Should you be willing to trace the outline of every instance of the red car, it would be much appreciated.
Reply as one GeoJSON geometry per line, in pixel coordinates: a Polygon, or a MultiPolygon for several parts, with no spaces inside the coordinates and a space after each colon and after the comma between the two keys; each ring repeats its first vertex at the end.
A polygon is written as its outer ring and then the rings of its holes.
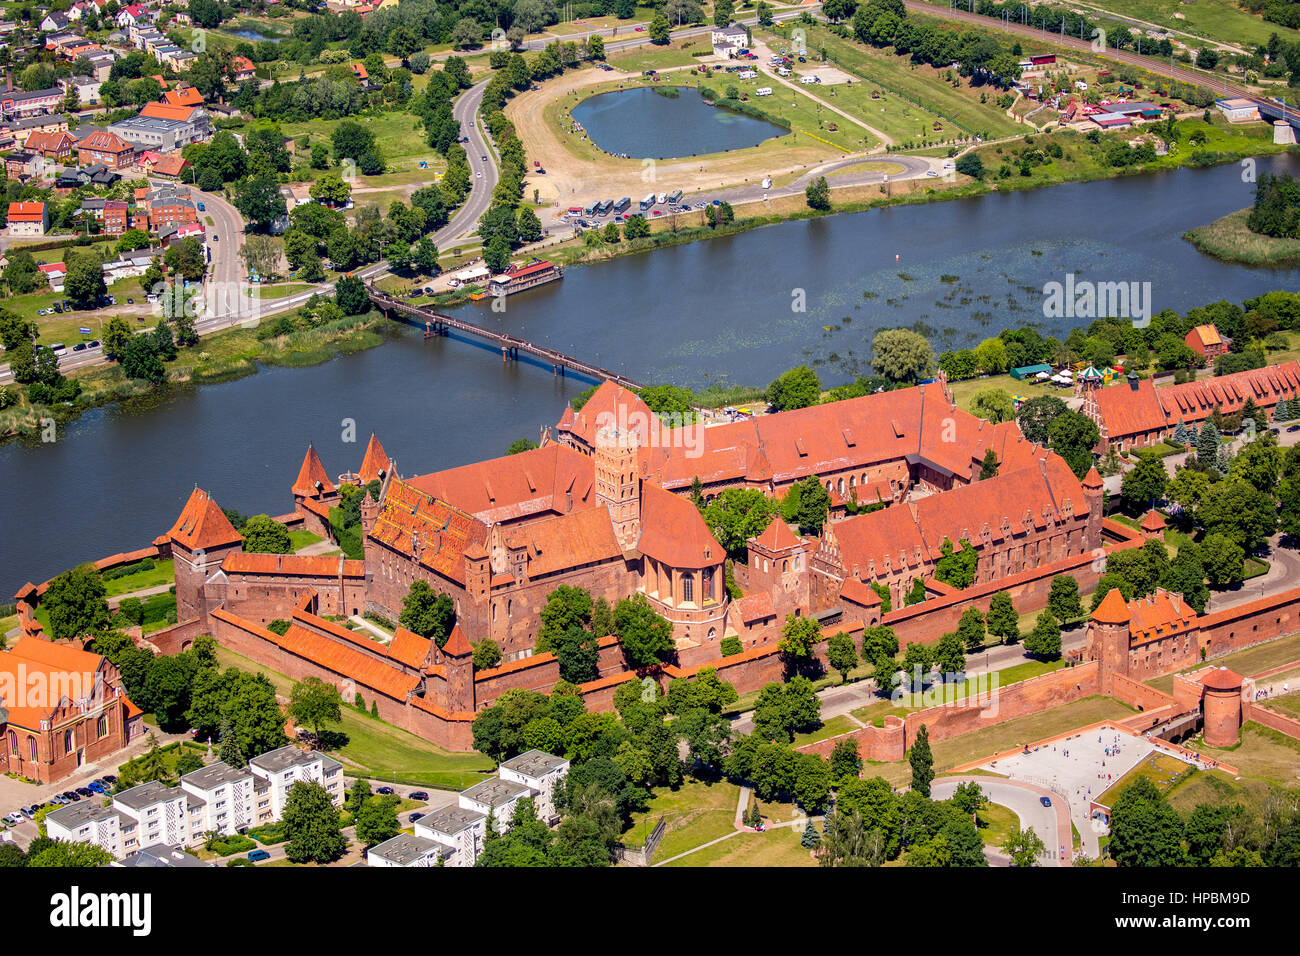
{"type": "Polygon", "coordinates": [[[635,28],[635,32],[645,32],[646,27],[642,26],[638,26],[635,28]]]}

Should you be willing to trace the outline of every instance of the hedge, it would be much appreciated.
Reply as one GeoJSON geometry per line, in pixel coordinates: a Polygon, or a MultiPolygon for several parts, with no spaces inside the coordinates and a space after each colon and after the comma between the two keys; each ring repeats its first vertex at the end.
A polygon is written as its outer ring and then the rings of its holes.
{"type": "Polygon", "coordinates": [[[103,572],[101,578],[106,581],[121,578],[137,573],[155,569],[155,561],[151,558],[146,558],[141,561],[112,568],[103,572]]]}

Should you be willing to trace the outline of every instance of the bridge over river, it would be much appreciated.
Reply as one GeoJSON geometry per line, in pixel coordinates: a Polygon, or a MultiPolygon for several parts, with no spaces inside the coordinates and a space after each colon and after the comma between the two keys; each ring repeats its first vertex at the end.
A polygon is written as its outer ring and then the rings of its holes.
{"type": "Polygon", "coordinates": [[[438,335],[447,335],[454,330],[489,341],[500,348],[503,361],[517,360],[522,352],[552,365],[553,375],[562,376],[568,369],[598,381],[608,381],[638,392],[644,385],[619,373],[613,372],[551,348],[535,344],[507,333],[487,328],[428,309],[410,305],[367,284],[366,288],[372,301],[385,315],[418,327],[423,326],[426,338],[438,335]]]}

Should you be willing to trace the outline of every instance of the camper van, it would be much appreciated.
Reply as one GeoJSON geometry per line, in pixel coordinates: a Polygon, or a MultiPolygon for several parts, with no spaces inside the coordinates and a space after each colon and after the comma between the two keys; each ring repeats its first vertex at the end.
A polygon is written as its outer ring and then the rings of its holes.
{"type": "Polygon", "coordinates": [[[770,96],[772,93],[772,87],[762,87],[755,91],[756,95],[761,96],[770,96]]]}

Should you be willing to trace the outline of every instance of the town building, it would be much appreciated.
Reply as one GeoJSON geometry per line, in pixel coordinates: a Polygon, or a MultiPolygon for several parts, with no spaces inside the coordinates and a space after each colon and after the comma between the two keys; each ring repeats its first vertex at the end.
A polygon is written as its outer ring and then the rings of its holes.
{"type": "Polygon", "coordinates": [[[1227,354],[1230,349],[1230,342],[1221,335],[1215,325],[1211,324],[1197,326],[1187,333],[1185,337],[1185,344],[1199,355],[1207,359],[1211,360],[1220,355],[1227,354]]]}
{"type": "Polygon", "coordinates": [[[1265,411],[1271,410],[1283,398],[1294,398],[1300,391],[1300,364],[1293,360],[1275,365],[1177,384],[1158,386],[1150,379],[1139,379],[1131,373],[1125,382],[1117,386],[1085,388],[1082,411],[1097,423],[1101,436],[1097,451],[1103,453],[1113,446],[1120,453],[1132,448],[1155,444],[1171,436],[1181,422],[1189,426],[1209,418],[1216,409],[1225,415],[1240,411],[1249,400],[1265,411]]]}
{"type": "Polygon", "coordinates": [[[62,164],[72,156],[77,143],[76,138],[66,131],[59,132],[34,132],[28,135],[24,147],[26,151],[34,153],[54,162],[62,164]]]}
{"type": "Polygon", "coordinates": [[[169,846],[160,844],[132,852],[122,859],[109,864],[113,867],[132,868],[206,868],[216,865],[202,860],[178,846],[169,846]]]}
{"type": "Polygon", "coordinates": [[[335,805],[342,805],[345,795],[342,764],[325,754],[314,751],[304,751],[289,745],[253,758],[248,765],[252,774],[260,779],[255,810],[257,822],[280,819],[292,785],[297,782],[310,782],[322,785],[335,805]]]}
{"type": "Polygon", "coordinates": [[[12,237],[40,237],[46,234],[49,228],[49,214],[47,204],[38,202],[10,202],[8,208],[8,235],[12,237]]]}
{"type": "Polygon", "coordinates": [[[220,761],[180,777],[180,788],[201,801],[200,818],[201,833],[216,832],[226,834],[242,832],[255,824],[254,775],[247,770],[237,770],[220,761]]]}
{"type": "Polygon", "coordinates": [[[111,131],[99,130],[80,140],[78,147],[78,160],[81,165],[101,164],[108,170],[119,170],[134,164],[135,149],[133,145],[111,131]]]}
{"type": "Polygon", "coordinates": [[[107,129],[140,150],[150,149],[166,152],[180,149],[192,143],[206,141],[212,133],[207,113],[200,108],[185,106],[172,106],[162,103],[148,103],[138,115],[110,125],[107,129]]]}
{"type": "Polygon", "coordinates": [[[7,118],[24,118],[36,115],[55,112],[61,107],[64,99],[64,91],[57,87],[33,91],[23,91],[11,89],[0,94],[0,114],[7,118]]]}

